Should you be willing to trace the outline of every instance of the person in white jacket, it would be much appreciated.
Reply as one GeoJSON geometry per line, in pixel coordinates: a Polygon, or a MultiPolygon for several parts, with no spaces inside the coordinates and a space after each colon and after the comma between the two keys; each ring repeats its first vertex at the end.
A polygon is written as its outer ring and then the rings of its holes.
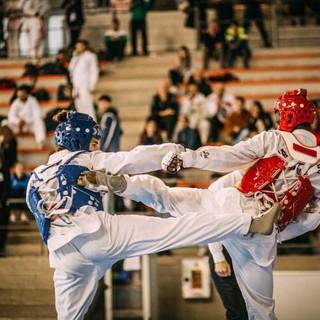
{"type": "Polygon", "coordinates": [[[32,133],[34,134],[37,145],[39,149],[43,149],[46,137],[46,131],[44,121],[43,122],[40,106],[37,99],[28,93],[28,89],[22,85],[17,88],[17,97],[12,103],[9,110],[8,115],[8,126],[12,129],[15,134],[32,133]]]}
{"type": "Polygon", "coordinates": [[[99,78],[99,69],[97,55],[89,50],[89,42],[84,39],[78,39],[76,43],[73,57],[72,57],[68,68],[70,75],[71,80],[73,87],[73,96],[75,100],[75,107],[78,112],[89,114],[96,121],[96,113],[94,105],[93,95],[92,94],[99,78]]]}
{"type": "MultiPolygon", "coordinates": [[[[219,216],[227,212],[233,212],[235,216],[241,217],[245,213],[250,213],[253,218],[261,216],[276,203],[281,204],[281,214],[270,235],[256,235],[232,236],[221,241],[231,256],[238,283],[246,303],[249,319],[269,320],[276,319],[274,312],[273,285],[273,267],[275,262],[277,241],[284,241],[315,229],[320,223],[320,162],[319,158],[320,150],[316,143],[316,138],[310,131],[310,127],[315,117],[315,106],[307,97],[306,89],[287,91],[277,99],[274,107],[279,130],[263,132],[250,139],[232,146],[210,147],[203,147],[195,151],[188,149],[184,152],[179,153],[172,151],[165,156],[162,162],[163,168],[173,173],[180,169],[193,167],[201,169],[222,172],[237,170],[243,170],[243,172],[235,171],[237,185],[231,185],[227,183],[225,187],[216,190],[188,188],[169,188],[161,180],[151,176],[141,175],[120,177],[126,182],[126,188],[116,194],[136,201],[140,201],[160,212],[169,213],[173,216],[178,217],[190,212],[207,212],[219,216]]],[[[90,182],[94,182],[95,175],[90,172],[85,174],[90,182]]],[[[223,229],[233,226],[226,220],[223,229]]]]}
{"type": "MultiPolygon", "coordinates": [[[[48,245],[50,266],[54,269],[55,302],[59,320],[82,320],[90,305],[97,289],[98,281],[115,262],[125,258],[157,252],[180,247],[220,240],[233,234],[243,235],[251,232],[270,233],[275,219],[279,212],[278,208],[271,208],[270,214],[259,220],[252,220],[251,215],[227,214],[216,216],[210,213],[196,213],[187,214],[179,218],[167,219],[137,215],[111,215],[103,211],[101,191],[106,189],[92,187],[84,188],[82,183],[84,179],[83,172],[96,169],[106,177],[106,170],[115,173],[131,173],[148,172],[160,169],[161,158],[170,150],[183,151],[182,146],[169,143],[160,145],[140,146],[129,152],[106,153],[101,151],[95,151],[101,137],[97,123],[88,115],[70,111],[64,111],[55,116],[59,123],[53,136],[58,151],[50,157],[48,163],[35,169],[31,175],[27,189],[27,204],[34,215],[44,242],[48,245]]],[[[121,178],[113,177],[108,174],[108,189],[122,191],[127,187],[121,178]]]]}

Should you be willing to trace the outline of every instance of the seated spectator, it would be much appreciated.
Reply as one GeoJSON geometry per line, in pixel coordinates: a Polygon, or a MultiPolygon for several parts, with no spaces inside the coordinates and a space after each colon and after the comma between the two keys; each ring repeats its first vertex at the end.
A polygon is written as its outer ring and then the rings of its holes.
{"type": "Polygon", "coordinates": [[[215,82],[213,85],[213,93],[207,97],[207,108],[209,109],[209,113],[212,114],[211,123],[211,127],[209,141],[212,142],[218,142],[222,140],[221,133],[224,132],[224,126],[226,117],[234,110],[235,106],[235,96],[227,91],[223,82],[215,82]]]}
{"type": "Polygon", "coordinates": [[[179,107],[179,103],[177,102],[176,95],[169,92],[169,83],[166,79],[160,83],[156,94],[153,96],[151,104],[151,116],[156,122],[159,129],[164,131],[166,136],[165,139],[170,141],[176,125],[178,114],[179,107]]]}
{"type": "Polygon", "coordinates": [[[139,144],[142,145],[148,145],[159,144],[163,143],[162,137],[156,122],[152,117],[148,117],[146,121],[145,126],[142,133],[140,137],[139,144]]]}
{"type": "MultiPolygon", "coordinates": [[[[10,207],[9,209],[8,201],[11,192],[10,183],[10,172],[8,167],[4,164],[4,160],[2,155],[0,153],[0,225],[2,228],[6,227],[9,223],[10,207]]],[[[5,250],[7,239],[8,229],[0,229],[0,257],[5,255],[5,250]]]]}
{"type": "Polygon", "coordinates": [[[233,68],[237,57],[240,56],[243,58],[243,64],[244,68],[249,68],[250,51],[248,44],[248,36],[245,30],[237,21],[233,21],[229,28],[228,27],[225,33],[226,44],[227,66],[229,68],[233,68]]]}
{"type": "Polygon", "coordinates": [[[197,84],[193,83],[189,83],[187,87],[187,93],[183,97],[181,105],[180,113],[188,117],[190,124],[191,129],[198,129],[200,134],[201,140],[202,145],[207,144],[208,140],[210,128],[210,117],[212,116],[209,112],[209,110],[206,105],[206,98],[203,94],[199,92],[197,84]]]}
{"type": "Polygon", "coordinates": [[[194,150],[198,149],[201,145],[200,135],[198,129],[194,129],[190,128],[189,123],[188,117],[182,114],[179,117],[177,124],[176,133],[177,139],[176,137],[175,142],[184,145],[186,148],[194,150]]]}
{"type": "Polygon", "coordinates": [[[101,134],[101,145],[100,147],[102,151],[107,152],[116,152],[120,151],[120,140],[122,133],[121,125],[117,110],[112,104],[112,98],[108,95],[101,95],[98,101],[98,112],[100,120],[101,134]]]}
{"type": "Polygon", "coordinates": [[[176,87],[182,84],[187,84],[189,80],[189,79],[194,72],[195,68],[189,48],[185,46],[180,46],[177,52],[178,58],[178,59],[175,63],[174,68],[170,70],[169,71],[169,77],[174,88],[177,89],[176,87]]]}
{"type": "Polygon", "coordinates": [[[196,83],[198,86],[199,92],[203,94],[205,96],[207,96],[212,93],[212,90],[211,85],[207,77],[204,76],[204,72],[203,69],[197,69],[193,75],[190,78],[188,83],[196,83]]]}
{"type": "Polygon", "coordinates": [[[26,195],[26,190],[30,175],[26,173],[24,164],[21,162],[17,162],[14,167],[14,171],[11,175],[11,193],[10,198],[14,200],[10,205],[11,212],[10,217],[10,222],[13,223],[21,222],[22,223],[28,223],[29,218],[28,217],[28,208],[25,201],[26,195]]]}
{"type": "Polygon", "coordinates": [[[112,61],[116,58],[119,62],[123,59],[126,45],[127,43],[128,38],[125,31],[120,29],[120,23],[119,19],[115,18],[112,20],[112,24],[111,29],[107,30],[104,34],[103,41],[106,47],[107,52],[108,60],[112,61]]]}
{"type": "Polygon", "coordinates": [[[261,102],[256,100],[257,101],[254,101],[249,110],[249,114],[250,114],[248,126],[247,128],[243,128],[237,139],[238,141],[236,142],[243,140],[247,138],[250,138],[259,133],[263,131],[266,131],[271,129],[274,128],[274,124],[270,114],[264,111],[263,106],[261,102]]]}
{"type": "Polygon", "coordinates": [[[223,52],[225,39],[222,31],[217,21],[213,19],[209,23],[208,27],[206,31],[203,35],[203,42],[204,46],[203,51],[203,68],[208,70],[209,66],[210,60],[214,60],[219,62],[222,69],[224,66],[224,56],[223,52]]]}
{"type": "Polygon", "coordinates": [[[250,116],[248,111],[245,108],[245,101],[244,97],[238,95],[235,99],[235,106],[234,111],[227,115],[225,120],[224,131],[228,139],[227,142],[231,143],[232,144],[236,142],[242,129],[248,126],[250,116]]]}
{"type": "Polygon", "coordinates": [[[17,97],[12,103],[9,110],[8,117],[8,126],[12,129],[15,134],[32,133],[34,134],[38,149],[43,149],[46,135],[45,125],[42,116],[39,104],[37,99],[29,94],[27,89],[23,86],[20,86],[17,90],[17,97]]]}
{"type": "MultiPolygon", "coordinates": [[[[5,166],[9,168],[13,166],[17,161],[17,140],[13,132],[8,125],[2,125],[0,128],[0,157],[1,155],[5,166]]],[[[3,123],[7,122],[5,119],[3,123]]]]}

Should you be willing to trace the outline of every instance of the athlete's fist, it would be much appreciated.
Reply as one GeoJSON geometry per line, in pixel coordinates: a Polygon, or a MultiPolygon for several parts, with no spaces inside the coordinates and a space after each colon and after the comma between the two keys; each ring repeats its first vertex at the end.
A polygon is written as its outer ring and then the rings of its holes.
{"type": "Polygon", "coordinates": [[[173,151],[169,151],[163,158],[161,164],[162,169],[172,174],[174,174],[178,172],[183,166],[183,162],[182,159],[177,152],[173,151]]]}
{"type": "Polygon", "coordinates": [[[78,186],[86,187],[89,183],[91,184],[95,184],[97,183],[96,178],[96,172],[94,171],[83,171],[78,178],[77,182],[78,186]]]}

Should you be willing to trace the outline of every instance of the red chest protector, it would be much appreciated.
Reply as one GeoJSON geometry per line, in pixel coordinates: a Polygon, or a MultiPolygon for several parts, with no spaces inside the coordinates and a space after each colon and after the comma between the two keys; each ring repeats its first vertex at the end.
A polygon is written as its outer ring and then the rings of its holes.
{"type": "MultiPolygon", "coordinates": [[[[269,188],[271,183],[276,180],[279,173],[286,168],[287,163],[285,159],[275,156],[272,157],[261,159],[248,169],[237,187],[237,189],[247,196],[252,196],[255,192],[260,191],[267,193],[269,197],[276,201],[276,197],[271,188],[269,188]]],[[[290,187],[278,201],[281,205],[281,215],[278,224],[280,231],[284,230],[286,226],[297,218],[304,208],[311,200],[313,196],[313,189],[308,176],[299,176],[297,181],[290,187]]]]}

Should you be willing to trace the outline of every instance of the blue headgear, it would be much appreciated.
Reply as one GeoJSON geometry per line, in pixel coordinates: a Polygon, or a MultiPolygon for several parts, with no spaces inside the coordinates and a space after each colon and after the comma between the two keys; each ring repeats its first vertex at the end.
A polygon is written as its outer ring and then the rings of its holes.
{"type": "Polygon", "coordinates": [[[68,120],[59,124],[56,129],[54,135],[54,143],[58,146],[60,146],[72,151],[84,150],[89,151],[90,140],[94,137],[98,139],[101,139],[100,131],[97,123],[93,119],[93,118],[86,114],[73,111],[68,111],[68,120]]]}

